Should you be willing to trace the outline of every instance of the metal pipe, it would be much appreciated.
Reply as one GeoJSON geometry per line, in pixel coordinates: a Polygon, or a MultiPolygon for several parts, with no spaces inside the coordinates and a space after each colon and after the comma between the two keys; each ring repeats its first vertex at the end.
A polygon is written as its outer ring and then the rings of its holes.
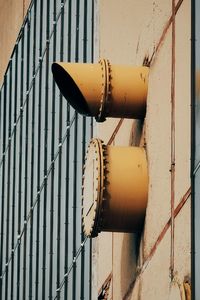
{"type": "Polygon", "coordinates": [[[97,121],[104,121],[106,117],[135,118],[144,118],[146,111],[146,104],[148,81],[149,68],[144,66],[142,67],[136,67],[120,65],[111,65],[108,60],[102,59],[98,64],[70,63],[52,63],[52,70],[54,78],[61,92],[73,107],[75,109],[81,114],[89,116],[95,116],[97,121]]]}
{"type": "Polygon", "coordinates": [[[97,236],[100,231],[123,232],[136,232],[142,229],[148,197],[148,175],[146,155],[144,148],[138,147],[130,147],[108,146],[104,145],[99,139],[93,139],[90,143],[87,153],[83,179],[83,220],[84,230],[87,236],[97,236]]]}

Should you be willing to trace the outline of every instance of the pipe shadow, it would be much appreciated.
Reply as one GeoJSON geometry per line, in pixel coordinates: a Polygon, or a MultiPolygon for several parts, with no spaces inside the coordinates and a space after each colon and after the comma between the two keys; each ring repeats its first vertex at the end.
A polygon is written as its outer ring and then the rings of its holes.
{"type": "Polygon", "coordinates": [[[128,234],[124,234],[122,245],[121,258],[121,287],[121,298],[122,300],[127,291],[130,285],[134,280],[136,277],[137,265],[139,254],[140,245],[141,237],[141,233],[126,233],[128,234]]]}

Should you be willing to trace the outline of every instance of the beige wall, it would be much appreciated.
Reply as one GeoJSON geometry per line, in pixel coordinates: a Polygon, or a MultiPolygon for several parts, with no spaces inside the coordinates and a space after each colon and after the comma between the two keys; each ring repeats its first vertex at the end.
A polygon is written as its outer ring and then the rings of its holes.
{"type": "Polygon", "coordinates": [[[31,0],[0,0],[0,56],[0,86],[2,83],[4,74],[6,70],[8,63],[10,57],[17,37],[25,15],[29,4],[31,0]]]}
{"type": "MultiPolygon", "coordinates": [[[[149,170],[149,196],[144,231],[141,238],[134,234],[102,233],[93,243],[93,261],[97,268],[93,275],[93,299],[110,273],[112,274],[112,283],[109,294],[109,299],[155,300],[180,299],[181,284],[185,278],[190,276],[190,197],[175,218],[174,241],[174,279],[171,283],[170,274],[170,259],[172,251],[171,236],[171,228],[169,227],[160,239],[158,246],[154,248],[157,239],[170,218],[171,212],[172,185],[171,180],[171,154],[172,140],[175,144],[175,158],[174,203],[175,209],[190,186],[190,14],[190,0],[179,1],[180,6],[177,12],[175,20],[175,79],[174,83],[175,99],[175,131],[173,136],[171,128],[171,118],[172,114],[171,93],[173,89],[172,74],[172,25],[169,21],[172,14],[172,1],[126,0],[110,1],[102,0],[98,2],[99,8],[99,39],[96,49],[96,57],[108,58],[111,63],[141,65],[146,57],[150,59],[155,51],[150,67],[149,87],[147,105],[147,112],[144,127],[149,170]],[[141,242],[138,256],[138,238],[141,242]]],[[[113,143],[117,145],[138,145],[142,131],[137,121],[131,120],[125,120],[122,125],[113,143]]],[[[97,126],[97,135],[107,143],[119,120],[111,119],[97,126]]]]}
{"type": "MultiPolygon", "coordinates": [[[[171,229],[169,228],[162,238],[153,255],[149,258],[156,241],[170,217],[171,201],[171,120],[172,36],[172,26],[169,25],[150,66],[149,89],[148,94],[147,113],[143,130],[139,121],[130,120],[124,121],[112,144],[119,145],[138,145],[143,143],[145,138],[149,170],[149,197],[144,230],[141,237],[135,234],[101,233],[93,242],[93,299],[97,299],[98,291],[108,276],[113,275],[108,299],[121,300],[161,300],[168,299],[171,292],[171,299],[180,300],[180,286],[185,277],[190,275],[190,200],[189,198],[175,219],[174,262],[175,279],[173,283],[170,282],[171,229]]],[[[96,33],[96,58],[103,57],[107,58],[113,63],[141,65],[146,57],[151,58],[159,42],[171,16],[171,1],[155,0],[98,0],[98,5],[96,33]]],[[[175,208],[190,186],[190,0],[183,0],[176,14],[175,35],[175,156],[176,160],[175,169],[175,208]]],[[[29,1],[15,0],[0,0],[0,36],[1,40],[0,63],[0,84],[24,17],[29,1]]],[[[119,120],[111,119],[97,126],[97,136],[107,142],[112,134],[119,120]]]]}

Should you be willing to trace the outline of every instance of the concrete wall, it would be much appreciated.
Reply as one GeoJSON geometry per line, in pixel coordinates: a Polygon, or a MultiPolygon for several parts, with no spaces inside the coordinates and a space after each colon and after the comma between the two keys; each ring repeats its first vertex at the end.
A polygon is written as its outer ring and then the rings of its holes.
{"type": "MultiPolygon", "coordinates": [[[[102,233],[93,243],[93,262],[97,269],[94,268],[93,287],[93,298],[97,299],[97,294],[107,277],[111,274],[111,285],[109,291],[109,299],[154,300],[181,299],[182,282],[190,276],[190,192],[184,197],[190,186],[190,19],[191,13],[189,0],[176,1],[175,34],[172,41],[172,1],[157,0],[153,1],[145,0],[138,1],[128,0],[100,0],[98,16],[99,28],[98,32],[99,38],[96,51],[96,57],[108,58],[111,63],[142,65],[144,61],[150,62],[150,71],[146,118],[143,124],[134,120],[124,120],[112,144],[119,145],[146,145],[149,170],[149,197],[144,230],[141,236],[134,234],[102,233]],[[175,209],[174,226],[170,227],[170,215],[175,209]],[[178,206],[183,197],[184,204],[180,211],[178,206]],[[175,165],[173,158],[173,152],[175,157],[175,165]],[[173,268],[173,276],[170,275],[173,268]],[[174,60],[172,52],[175,56],[174,60]]],[[[111,119],[97,126],[97,135],[107,143],[119,121],[115,119],[111,119]]]]}
{"type": "Polygon", "coordinates": [[[17,37],[25,15],[30,2],[30,0],[0,0],[0,42],[1,46],[0,55],[0,84],[1,86],[3,80],[3,76],[6,70],[8,63],[10,57],[17,37]]]}

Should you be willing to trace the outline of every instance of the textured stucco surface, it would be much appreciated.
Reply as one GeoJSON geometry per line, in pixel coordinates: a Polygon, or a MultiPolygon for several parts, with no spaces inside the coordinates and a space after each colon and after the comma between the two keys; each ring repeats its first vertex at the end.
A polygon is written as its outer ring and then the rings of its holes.
{"type": "Polygon", "coordinates": [[[170,217],[170,188],[171,180],[170,182],[171,144],[171,65],[171,30],[169,30],[165,38],[165,40],[157,56],[153,65],[151,66],[149,82],[149,87],[146,122],[146,130],[147,148],[149,171],[149,198],[146,217],[146,225],[144,234],[145,238],[144,257],[146,257],[157,238],[160,232],[170,217]]]}
{"type": "MultiPolygon", "coordinates": [[[[110,299],[148,300],[173,299],[174,295],[179,298],[179,292],[176,284],[170,282],[171,228],[168,229],[146,267],[134,284],[134,280],[160,234],[170,217],[171,211],[171,115],[172,67],[172,26],[170,23],[150,66],[150,71],[147,107],[143,137],[146,143],[149,171],[149,196],[144,231],[141,238],[140,247],[138,256],[138,236],[134,234],[123,234],[113,233],[100,234],[94,243],[97,249],[98,270],[96,284],[98,290],[108,275],[112,272],[112,288],[109,295],[110,299]],[[106,255],[112,263],[106,264],[104,255],[101,249],[106,247],[106,255]]],[[[96,50],[96,56],[107,58],[113,63],[141,65],[145,58],[150,59],[158,44],[172,13],[172,1],[133,1],[129,0],[123,1],[109,1],[101,0],[99,4],[99,43],[99,52],[96,50]]],[[[176,207],[190,186],[190,14],[190,0],[183,0],[176,15],[175,30],[175,161],[175,179],[174,186],[176,207]]],[[[189,198],[175,219],[174,246],[174,271],[179,281],[183,281],[185,277],[190,277],[190,200],[189,198]]],[[[137,121],[125,119],[113,142],[114,145],[139,145],[142,134],[142,130],[137,121]]],[[[97,126],[97,135],[107,143],[119,120],[111,119],[97,126]]]]}
{"type": "Polygon", "coordinates": [[[25,15],[30,2],[30,0],[14,0],[16,1],[10,0],[0,0],[0,45],[1,43],[0,50],[0,84],[1,86],[3,80],[3,76],[6,70],[8,63],[10,57],[13,50],[14,46],[16,40],[25,15]]]}

